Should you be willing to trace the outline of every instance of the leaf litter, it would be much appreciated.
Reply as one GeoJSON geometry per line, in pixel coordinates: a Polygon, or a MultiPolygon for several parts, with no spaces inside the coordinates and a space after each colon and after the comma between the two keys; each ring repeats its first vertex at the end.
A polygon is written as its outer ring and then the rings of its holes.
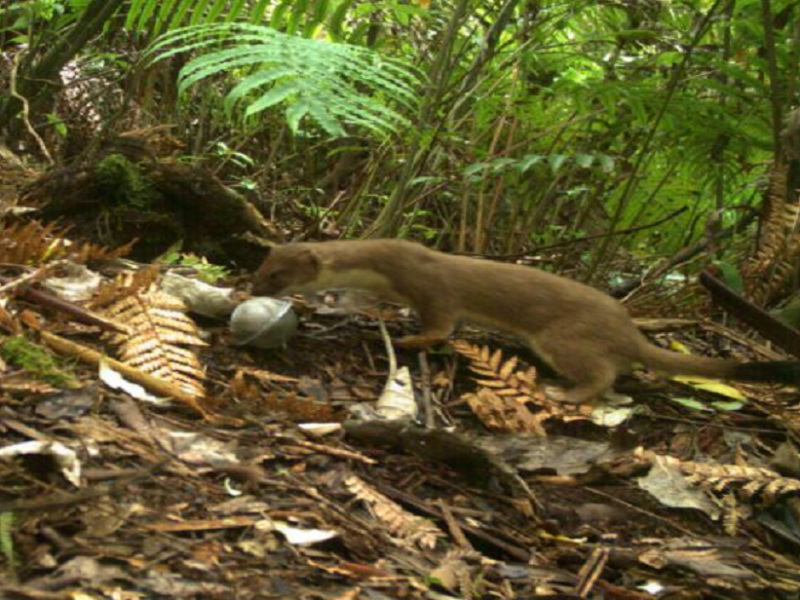
{"type": "MultiPolygon", "coordinates": [[[[703,597],[773,597],[800,592],[795,511],[799,486],[796,448],[778,442],[796,435],[798,417],[788,392],[763,386],[696,387],[675,382],[654,393],[642,376],[630,378],[634,408],[612,422],[593,419],[594,407],[565,405],[548,396],[542,377],[513,346],[453,341],[453,352],[387,354],[370,316],[357,316],[333,334],[318,335],[342,320],[338,314],[308,316],[305,331],[284,349],[268,351],[235,347],[224,322],[192,319],[177,303],[152,295],[157,318],[147,316],[149,292],[109,288],[106,280],[103,305],[128,299],[105,316],[130,328],[146,321],[150,334],[132,339],[158,368],[134,382],[156,397],[192,397],[191,401],[153,404],[132,399],[143,394],[123,381],[139,371],[115,348],[127,338],[118,329],[104,332],[104,321],[78,322],[10,287],[4,293],[0,345],[19,338],[36,347],[37,368],[19,366],[30,355],[10,347],[0,364],[0,566],[4,574],[0,595],[24,598],[55,597],[229,597],[468,598],[579,597],[648,598],[665,592],[703,597]],[[391,418],[353,408],[386,396],[391,389],[391,418]],[[184,350],[153,352],[153,337],[189,343],[192,362],[184,350]],[[721,395],[742,403],[703,411],[668,398],[685,398],[713,407],[721,395]],[[411,393],[435,428],[421,426],[405,408],[411,393]],[[69,387],[41,375],[65,369],[76,381],[69,387]],[[128,367],[121,378],[98,373],[119,363],[128,367]],[[180,385],[168,385],[171,369],[180,385]],[[153,378],[167,383],[153,390],[153,378]]],[[[4,285],[33,271],[2,268],[4,285]]],[[[159,273],[139,277],[140,290],[158,283],[159,273]]],[[[697,329],[712,341],[726,332],[717,325],[708,329],[697,329]]],[[[402,325],[396,315],[388,325],[396,332],[402,325]]],[[[95,309],[76,300],[87,314],[95,309]]]]}

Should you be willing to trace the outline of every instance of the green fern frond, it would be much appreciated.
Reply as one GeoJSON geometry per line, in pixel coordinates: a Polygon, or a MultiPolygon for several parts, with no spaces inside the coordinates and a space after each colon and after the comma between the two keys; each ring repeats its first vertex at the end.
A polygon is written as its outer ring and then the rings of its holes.
{"type": "Polygon", "coordinates": [[[271,4],[271,0],[259,0],[251,12],[249,20],[252,23],[256,24],[261,22],[264,18],[266,10],[268,5],[271,4]]]}
{"type": "Polygon", "coordinates": [[[182,0],[178,7],[170,23],[171,27],[170,28],[178,26],[184,22],[184,19],[189,9],[193,4],[195,0],[182,0]]]}
{"type": "Polygon", "coordinates": [[[178,0],[166,0],[161,3],[157,17],[157,22],[159,26],[164,24],[168,22],[170,16],[178,0]]]}
{"type": "Polygon", "coordinates": [[[387,134],[408,123],[407,119],[390,105],[413,110],[417,103],[416,87],[421,76],[407,63],[385,57],[367,48],[291,36],[270,28],[246,23],[227,23],[176,29],[158,39],[148,51],[154,61],[163,60],[180,53],[199,52],[179,73],[180,92],[209,77],[224,73],[240,78],[225,98],[225,108],[229,111],[244,103],[244,116],[249,117],[282,104],[287,123],[296,132],[305,120],[315,123],[331,136],[344,135],[346,125],[354,125],[381,134],[387,134]]]}
{"type": "Polygon", "coordinates": [[[132,0],[127,12],[125,25],[127,29],[142,31],[150,31],[157,34],[165,30],[175,29],[186,24],[194,25],[202,23],[213,23],[222,18],[226,21],[231,21],[248,16],[249,8],[246,0],[132,0]]]}
{"type": "Polygon", "coordinates": [[[157,6],[157,2],[149,1],[144,7],[144,8],[139,16],[138,23],[138,29],[140,30],[144,29],[147,24],[154,13],[157,6]]]}
{"type": "Polygon", "coordinates": [[[208,14],[207,21],[212,22],[216,21],[219,16],[221,15],[227,4],[229,0],[216,0],[215,4],[212,7],[208,14]]]}
{"type": "MultiPolygon", "coordinates": [[[[193,26],[201,24],[204,20],[204,16],[206,13],[206,9],[212,0],[198,0],[196,4],[192,10],[192,14],[189,20],[189,25],[193,26]]],[[[207,24],[211,22],[210,20],[206,20],[207,24]]]]}
{"type": "Polygon", "coordinates": [[[344,38],[343,27],[347,13],[353,5],[354,0],[343,0],[332,12],[327,22],[327,29],[330,36],[333,41],[342,41],[344,38]]]}

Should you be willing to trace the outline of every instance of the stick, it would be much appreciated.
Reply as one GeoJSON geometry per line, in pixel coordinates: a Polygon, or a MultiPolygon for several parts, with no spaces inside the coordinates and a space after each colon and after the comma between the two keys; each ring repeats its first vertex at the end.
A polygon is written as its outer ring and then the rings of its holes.
{"type": "Polygon", "coordinates": [[[197,398],[185,392],[173,384],[153,376],[131,366],[113,359],[95,350],[68,340],[46,331],[40,331],[41,338],[51,347],[61,353],[76,357],[85,363],[97,366],[104,360],[108,365],[133,381],[145,387],[159,395],[173,398],[197,411],[205,418],[211,417],[199,404],[197,398]]]}

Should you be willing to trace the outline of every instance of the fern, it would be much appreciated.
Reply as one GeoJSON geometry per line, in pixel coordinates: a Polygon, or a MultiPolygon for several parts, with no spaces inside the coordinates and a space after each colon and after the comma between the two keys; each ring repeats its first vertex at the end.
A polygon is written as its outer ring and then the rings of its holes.
{"type": "Polygon", "coordinates": [[[192,85],[218,73],[245,73],[229,93],[225,101],[226,109],[231,110],[246,103],[245,116],[250,117],[278,105],[285,105],[285,116],[291,129],[296,132],[306,117],[332,136],[345,135],[345,125],[356,125],[380,134],[387,134],[408,123],[407,119],[389,105],[389,100],[403,108],[413,109],[417,102],[415,87],[419,82],[419,73],[406,63],[385,57],[371,50],[351,45],[294,37],[263,26],[241,23],[228,23],[181,28],[164,35],[155,42],[149,52],[155,62],[182,53],[196,51],[200,54],[183,67],[179,75],[179,89],[183,92],[192,85]]]}
{"type": "Polygon", "coordinates": [[[125,28],[142,32],[149,31],[156,33],[166,30],[171,30],[186,24],[210,23],[220,19],[220,15],[224,14],[225,20],[233,21],[247,16],[248,8],[244,0],[216,0],[212,5],[212,0],[133,0],[127,10],[125,28]]]}

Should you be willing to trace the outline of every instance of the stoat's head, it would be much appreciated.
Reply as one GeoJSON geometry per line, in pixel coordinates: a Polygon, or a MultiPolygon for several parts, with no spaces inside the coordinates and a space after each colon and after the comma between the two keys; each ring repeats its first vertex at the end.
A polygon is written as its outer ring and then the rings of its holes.
{"type": "Polygon", "coordinates": [[[311,288],[320,275],[321,263],[314,249],[307,245],[298,243],[274,247],[270,249],[265,259],[253,278],[252,294],[257,295],[275,296],[311,288]]]}

